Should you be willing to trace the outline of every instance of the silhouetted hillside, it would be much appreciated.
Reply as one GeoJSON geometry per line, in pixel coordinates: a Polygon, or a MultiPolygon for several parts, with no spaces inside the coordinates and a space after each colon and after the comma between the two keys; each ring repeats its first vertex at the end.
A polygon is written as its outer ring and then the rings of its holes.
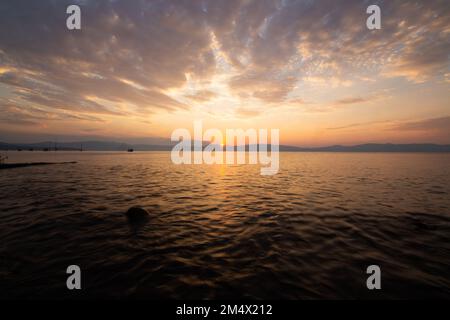
{"type": "MultiPolygon", "coordinates": [[[[110,141],[111,142],[99,141],[80,141],[78,142],[67,142],[63,143],[45,142],[29,144],[12,144],[0,142],[0,150],[27,150],[40,151],[45,150],[52,151],[56,150],[61,151],[126,151],[133,148],[136,151],[170,151],[175,143],[171,145],[130,144],[110,141]]],[[[283,152],[450,152],[450,145],[426,144],[360,144],[362,145],[348,146],[337,145],[322,147],[312,147],[310,148],[280,145],[279,150],[283,152]]],[[[248,151],[248,146],[245,147],[248,151]]]]}

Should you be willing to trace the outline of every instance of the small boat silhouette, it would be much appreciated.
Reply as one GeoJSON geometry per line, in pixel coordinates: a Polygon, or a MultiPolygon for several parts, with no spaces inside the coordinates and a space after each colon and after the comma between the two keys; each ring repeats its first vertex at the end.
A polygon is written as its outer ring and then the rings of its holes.
{"type": "Polygon", "coordinates": [[[134,149],[131,148],[126,151],[130,152],[134,152],[134,149]]]}

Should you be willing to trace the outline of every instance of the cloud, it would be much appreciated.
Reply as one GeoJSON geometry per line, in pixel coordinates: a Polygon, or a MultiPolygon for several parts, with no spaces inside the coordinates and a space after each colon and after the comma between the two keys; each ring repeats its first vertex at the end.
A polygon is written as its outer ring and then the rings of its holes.
{"type": "Polygon", "coordinates": [[[410,121],[398,124],[393,127],[394,130],[411,131],[441,131],[446,133],[448,138],[450,135],[450,116],[441,117],[437,118],[427,119],[416,121],[410,121]]]}
{"type": "Polygon", "coordinates": [[[365,122],[353,123],[345,125],[333,127],[326,128],[326,130],[331,130],[333,131],[350,129],[355,128],[363,127],[367,128],[376,125],[381,125],[385,126],[390,124],[393,122],[389,120],[382,120],[380,121],[373,121],[365,122]]]}
{"type": "Polygon", "coordinates": [[[216,97],[217,95],[216,93],[208,90],[199,90],[201,91],[196,91],[194,94],[186,96],[189,99],[196,102],[205,102],[210,100],[216,97]]]}
{"type": "Polygon", "coordinates": [[[356,127],[358,127],[368,124],[366,123],[352,123],[354,124],[350,124],[336,127],[325,128],[328,130],[339,130],[348,129],[356,127]]]}
{"type": "Polygon", "coordinates": [[[284,101],[289,93],[292,89],[295,82],[295,78],[291,77],[279,79],[269,74],[264,75],[258,74],[247,74],[233,77],[229,84],[233,92],[245,99],[251,97],[257,98],[268,103],[275,103],[284,101]]]}
{"type": "Polygon", "coordinates": [[[345,98],[337,100],[333,103],[336,105],[346,105],[359,103],[363,103],[369,101],[369,99],[368,98],[356,97],[347,97],[349,98],[345,98]]]}
{"type": "Polygon", "coordinates": [[[235,114],[239,117],[248,118],[255,117],[261,114],[262,112],[263,111],[259,110],[247,108],[239,107],[241,108],[236,109],[235,114]]]}
{"type": "Polygon", "coordinates": [[[281,1],[265,2],[263,6],[260,1],[230,1],[228,6],[219,1],[226,14],[220,18],[214,16],[218,10],[207,11],[213,15],[208,18],[221,27],[213,30],[221,48],[239,73],[229,82],[232,91],[243,98],[255,97],[269,103],[283,102],[295,88],[303,83],[328,85],[333,87],[354,85],[354,79],[374,79],[386,77],[403,77],[411,81],[427,80],[435,76],[442,77],[449,64],[449,31],[448,27],[450,8],[444,1],[428,1],[424,4],[388,1],[378,1],[382,11],[383,30],[368,31],[365,25],[367,3],[363,1],[281,1]]]}
{"type": "Polygon", "coordinates": [[[320,113],[331,112],[336,110],[342,108],[352,105],[363,104],[381,99],[387,97],[385,91],[369,95],[365,97],[360,96],[354,97],[351,96],[338,99],[328,103],[307,103],[302,100],[296,100],[290,101],[290,104],[302,106],[304,110],[310,112],[314,113],[318,112],[320,113]]]}
{"type": "Polygon", "coordinates": [[[71,120],[95,122],[104,122],[101,118],[90,115],[73,113],[74,112],[60,111],[55,112],[54,110],[49,111],[38,107],[30,106],[23,108],[20,104],[4,99],[0,99],[0,121],[6,124],[34,126],[42,126],[43,123],[50,121],[71,120]]]}
{"type": "Polygon", "coordinates": [[[82,1],[82,31],[70,33],[65,26],[67,1],[42,1],[38,4],[20,1],[2,1],[0,5],[0,19],[2,26],[0,33],[0,61],[3,66],[0,75],[0,83],[12,89],[16,100],[22,102],[24,108],[34,104],[57,110],[65,110],[85,114],[98,114],[118,116],[126,116],[132,114],[143,115],[161,111],[172,111],[188,107],[166,95],[165,90],[183,85],[186,79],[185,74],[190,73],[198,77],[207,77],[214,69],[215,63],[209,44],[209,33],[203,26],[199,6],[150,1],[82,1]]]}
{"type": "MultiPolygon", "coordinates": [[[[350,87],[362,79],[381,80],[387,77],[401,77],[414,82],[428,81],[434,78],[448,79],[450,43],[450,7],[447,0],[432,0],[424,2],[377,1],[382,10],[382,30],[370,31],[365,26],[367,1],[357,0],[340,1],[328,0],[314,1],[272,0],[136,1],[116,0],[80,1],[82,12],[82,31],[68,31],[65,26],[65,8],[74,1],[43,1],[7,0],[0,2],[0,87],[6,87],[17,105],[24,109],[34,107],[45,108],[48,113],[62,114],[68,111],[79,117],[141,117],[163,112],[174,112],[214,98],[214,93],[207,88],[179,101],[169,93],[186,87],[188,79],[208,83],[221,72],[226,72],[223,85],[242,103],[254,98],[271,108],[290,100],[294,91],[300,91],[306,86],[350,87]]],[[[336,106],[367,102],[357,97],[336,101],[336,106]]]]}
{"type": "Polygon", "coordinates": [[[367,131],[368,130],[380,132],[385,132],[391,134],[395,132],[397,136],[402,136],[410,142],[428,142],[432,141],[445,144],[449,143],[450,131],[450,116],[443,116],[445,117],[407,121],[384,120],[364,122],[357,122],[344,125],[326,128],[326,130],[335,131],[348,131],[353,130],[357,132],[362,128],[367,131]]]}

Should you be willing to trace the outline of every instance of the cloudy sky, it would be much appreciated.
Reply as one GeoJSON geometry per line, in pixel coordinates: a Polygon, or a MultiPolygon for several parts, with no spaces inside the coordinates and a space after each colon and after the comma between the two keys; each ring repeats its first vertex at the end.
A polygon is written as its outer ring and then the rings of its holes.
{"type": "Polygon", "coordinates": [[[191,128],[194,120],[202,120],[207,128],[280,128],[281,143],[306,146],[376,142],[423,142],[450,143],[450,2],[446,0],[409,1],[303,0],[188,0],[184,1],[106,0],[42,0],[38,1],[2,0],[0,4],[0,140],[15,140],[52,135],[56,137],[113,137],[128,140],[156,137],[168,138],[174,129],[182,127],[191,128]],[[77,3],[82,9],[82,31],[71,31],[66,28],[66,6],[77,3]],[[382,30],[366,29],[366,8],[371,4],[380,5],[382,17],[382,30]]]}

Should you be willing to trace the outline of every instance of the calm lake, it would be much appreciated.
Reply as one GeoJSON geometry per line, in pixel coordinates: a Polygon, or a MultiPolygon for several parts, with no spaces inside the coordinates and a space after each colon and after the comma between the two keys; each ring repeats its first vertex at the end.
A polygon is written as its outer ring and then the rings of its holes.
{"type": "Polygon", "coordinates": [[[47,298],[113,297],[206,299],[213,298],[303,299],[338,298],[450,298],[450,154],[392,153],[280,153],[280,172],[273,176],[260,176],[259,165],[172,165],[169,152],[115,153],[109,152],[8,152],[8,162],[78,161],[70,164],[0,170],[0,298],[47,298]],[[82,269],[82,291],[73,292],[66,289],[66,268],[74,263],[82,269]],[[124,213],[137,204],[150,212],[151,217],[147,224],[137,227],[129,224],[124,213]],[[366,267],[373,264],[381,266],[382,290],[371,291],[366,288],[366,267]]]}

